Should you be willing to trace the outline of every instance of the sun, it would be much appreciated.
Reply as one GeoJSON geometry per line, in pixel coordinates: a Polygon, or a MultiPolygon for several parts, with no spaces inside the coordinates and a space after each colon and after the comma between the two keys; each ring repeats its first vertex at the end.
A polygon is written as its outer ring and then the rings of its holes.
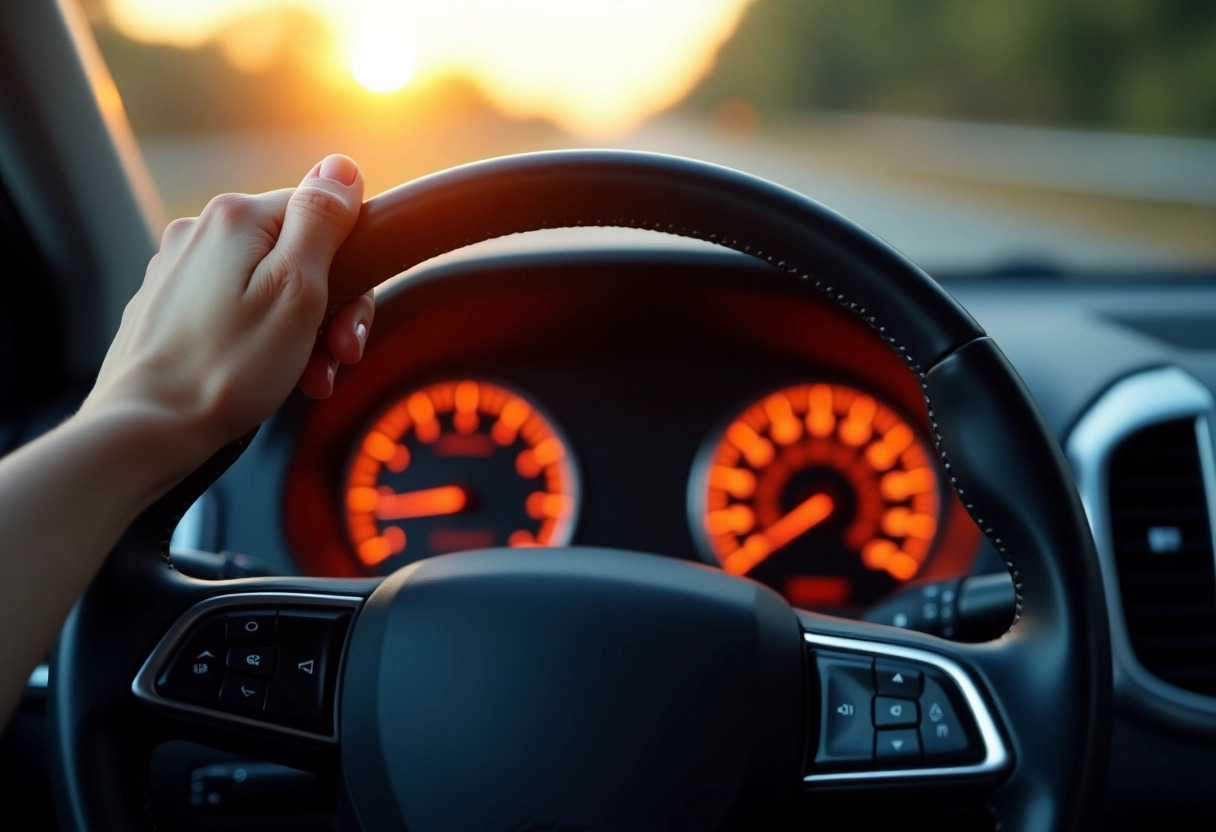
{"type": "Polygon", "coordinates": [[[356,80],[367,90],[378,93],[391,93],[404,87],[413,77],[416,67],[416,58],[409,44],[399,38],[386,33],[377,33],[363,36],[354,41],[349,52],[349,66],[356,80]]]}

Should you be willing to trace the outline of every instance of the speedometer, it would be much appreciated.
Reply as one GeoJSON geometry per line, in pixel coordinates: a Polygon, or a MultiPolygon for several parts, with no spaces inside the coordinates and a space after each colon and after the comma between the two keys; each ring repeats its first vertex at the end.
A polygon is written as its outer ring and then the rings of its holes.
{"type": "Polygon", "coordinates": [[[744,410],[708,445],[693,475],[690,504],[694,530],[707,556],[731,573],[753,577],[783,593],[795,605],[813,607],[866,606],[920,573],[934,545],[941,519],[941,486],[927,446],[919,432],[891,406],[872,394],[843,384],[813,383],[773,391],[744,410]]]}
{"type": "Polygon", "coordinates": [[[412,561],[443,553],[480,548],[564,545],[570,541],[578,509],[578,484],[575,464],[567,442],[536,405],[517,392],[481,380],[463,379],[433,384],[400,396],[359,438],[348,470],[344,494],[346,527],[355,556],[366,571],[384,575],[412,561]]]}

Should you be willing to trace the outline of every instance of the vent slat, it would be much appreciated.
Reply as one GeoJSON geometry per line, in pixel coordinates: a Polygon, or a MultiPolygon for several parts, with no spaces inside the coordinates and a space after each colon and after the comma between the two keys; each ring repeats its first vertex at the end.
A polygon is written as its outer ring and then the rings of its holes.
{"type": "Polygon", "coordinates": [[[1111,456],[1108,484],[1112,540],[1126,626],[1137,658],[1148,671],[1171,684],[1208,695],[1216,695],[1216,567],[1213,560],[1212,537],[1194,419],[1178,419],[1143,429],[1124,440],[1111,456]]]}
{"type": "Polygon", "coordinates": [[[1175,604],[1124,602],[1125,614],[1130,614],[1147,625],[1160,621],[1176,622],[1181,619],[1200,621],[1205,617],[1212,615],[1210,598],[1196,597],[1199,593],[1191,593],[1190,597],[1179,601],[1175,604]]]}
{"type": "MultiPolygon", "coordinates": [[[[1166,635],[1152,635],[1144,634],[1137,637],[1136,642],[1152,649],[1158,649],[1165,653],[1196,649],[1205,651],[1208,656],[1216,656],[1216,632],[1183,634],[1173,633],[1166,635]]],[[[1216,664],[1211,669],[1216,673],[1216,664]]]]}
{"type": "MultiPolygon", "coordinates": [[[[1160,555],[1153,551],[1147,541],[1138,538],[1125,538],[1114,540],[1115,546],[1131,554],[1140,555],[1147,555],[1156,559],[1163,570],[1173,569],[1173,565],[1169,555],[1160,555]]],[[[1178,551],[1183,554],[1196,552],[1202,554],[1209,545],[1201,539],[1193,540],[1184,540],[1178,551]]],[[[1167,575],[1163,578],[1172,581],[1177,581],[1174,577],[1167,575]]]]}

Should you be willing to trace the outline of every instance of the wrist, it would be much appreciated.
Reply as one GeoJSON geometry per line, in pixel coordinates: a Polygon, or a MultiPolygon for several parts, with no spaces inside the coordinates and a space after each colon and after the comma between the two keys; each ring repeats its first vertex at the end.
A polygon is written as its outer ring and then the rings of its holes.
{"type": "Polygon", "coordinates": [[[112,402],[91,397],[61,428],[77,435],[114,464],[143,508],[150,504],[188,475],[210,456],[214,449],[179,415],[143,401],[129,399],[112,402]]]}

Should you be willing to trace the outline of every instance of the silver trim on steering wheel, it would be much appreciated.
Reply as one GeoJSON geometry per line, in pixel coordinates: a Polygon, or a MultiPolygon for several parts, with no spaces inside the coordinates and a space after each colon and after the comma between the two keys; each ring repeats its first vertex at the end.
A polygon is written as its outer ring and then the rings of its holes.
{"type": "Polygon", "coordinates": [[[809,646],[851,651],[871,656],[890,657],[929,665],[948,675],[962,693],[977,727],[984,747],[984,757],[981,762],[962,765],[820,773],[806,775],[803,779],[805,784],[859,784],[934,778],[980,777],[997,774],[1009,764],[1010,757],[1000,732],[979,690],[962,667],[946,657],[924,650],[870,641],[804,632],[804,639],[809,646]]]}

